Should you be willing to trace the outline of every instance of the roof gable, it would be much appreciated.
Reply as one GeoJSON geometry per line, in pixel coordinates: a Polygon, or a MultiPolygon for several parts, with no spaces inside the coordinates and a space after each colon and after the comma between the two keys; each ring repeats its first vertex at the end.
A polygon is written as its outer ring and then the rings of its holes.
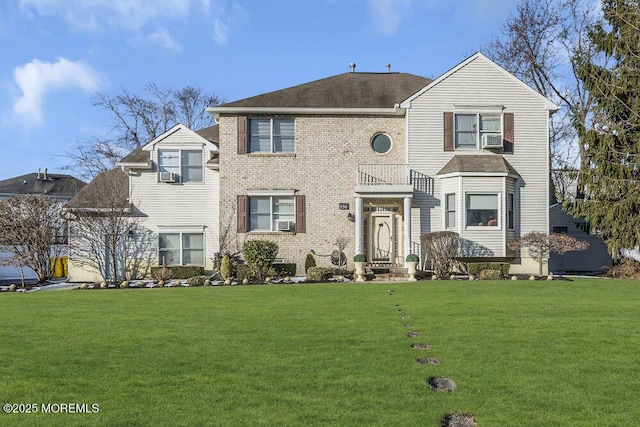
{"type": "Polygon", "coordinates": [[[520,176],[517,171],[513,168],[503,156],[499,155],[488,155],[454,155],[449,161],[436,175],[439,176],[451,174],[498,174],[505,175],[520,176]]]}
{"type": "MultiPolygon", "coordinates": [[[[194,139],[201,143],[210,150],[217,151],[217,147],[214,143],[207,139],[197,132],[193,131],[182,124],[179,123],[167,131],[155,138],[144,146],[143,145],[142,150],[147,151],[152,151],[155,145],[164,141],[171,136],[176,134],[183,133],[187,135],[192,139],[194,139]]],[[[204,130],[210,128],[205,128],[204,130]]]]}
{"type": "Polygon", "coordinates": [[[401,107],[408,108],[413,100],[427,92],[431,89],[439,84],[453,74],[465,67],[473,61],[482,61],[488,64],[503,74],[507,76],[516,84],[524,88],[535,97],[542,101],[546,109],[550,111],[557,111],[560,107],[555,104],[509,72],[481,53],[477,52],[449,70],[434,80],[428,85],[409,97],[401,103],[401,107]]]}

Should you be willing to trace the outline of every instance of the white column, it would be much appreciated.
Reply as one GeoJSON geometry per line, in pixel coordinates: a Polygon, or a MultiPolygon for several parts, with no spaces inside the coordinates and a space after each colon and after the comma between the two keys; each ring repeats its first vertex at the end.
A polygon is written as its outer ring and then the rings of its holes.
{"type": "Polygon", "coordinates": [[[363,214],[362,216],[363,208],[363,201],[362,197],[356,196],[355,199],[355,254],[363,253],[363,214]]]}
{"type": "MultiPolygon", "coordinates": [[[[406,256],[410,253],[411,249],[411,205],[412,197],[404,197],[404,213],[403,217],[404,223],[404,257],[406,261],[406,256]]],[[[416,254],[419,256],[421,254],[416,254]]]]}

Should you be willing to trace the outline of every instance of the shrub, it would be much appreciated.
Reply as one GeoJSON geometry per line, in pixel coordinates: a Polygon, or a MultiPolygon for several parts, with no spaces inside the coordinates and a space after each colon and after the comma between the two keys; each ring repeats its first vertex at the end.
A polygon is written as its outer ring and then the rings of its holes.
{"type": "Polygon", "coordinates": [[[240,264],[237,266],[236,273],[238,281],[240,281],[244,279],[245,278],[251,278],[252,276],[251,271],[249,265],[245,264],[240,264]]]}
{"type": "Polygon", "coordinates": [[[419,260],[419,259],[418,255],[414,254],[409,254],[408,256],[407,254],[406,261],[409,262],[418,262],[419,260]]]}
{"type": "Polygon", "coordinates": [[[296,273],[296,267],[297,267],[295,263],[285,263],[281,264],[272,264],[271,268],[268,274],[271,276],[294,276],[296,273]]]}
{"type": "Polygon", "coordinates": [[[167,281],[172,278],[179,279],[188,279],[189,277],[198,276],[204,275],[204,267],[196,266],[177,266],[167,267],[163,266],[161,267],[151,267],[151,273],[153,278],[159,281],[160,280],[167,281]],[[167,269],[170,273],[169,277],[163,277],[164,273],[165,275],[167,269]],[[163,274],[158,272],[163,271],[163,274]]]}
{"type": "Polygon", "coordinates": [[[469,263],[467,266],[467,270],[469,274],[478,275],[484,270],[494,270],[499,272],[503,276],[507,276],[509,273],[510,265],[509,263],[489,262],[477,262],[475,263],[469,263]]]}
{"type": "Polygon", "coordinates": [[[332,274],[330,269],[323,267],[319,267],[311,267],[307,272],[307,278],[309,281],[320,282],[324,282],[331,278],[332,274]]]}
{"type": "Polygon", "coordinates": [[[193,276],[189,278],[188,278],[186,282],[188,284],[192,286],[204,286],[206,281],[208,280],[208,276],[193,276]]]}
{"type": "Polygon", "coordinates": [[[165,266],[160,266],[162,267],[152,267],[151,269],[151,273],[153,278],[158,281],[167,281],[171,279],[172,277],[172,273],[171,269],[165,266]]]}
{"type": "Polygon", "coordinates": [[[502,278],[502,275],[500,271],[492,269],[485,269],[479,272],[478,278],[481,280],[497,280],[502,278]]]}
{"type": "Polygon", "coordinates": [[[358,254],[354,256],[354,262],[366,262],[366,256],[363,254],[358,254]]]}
{"type": "Polygon", "coordinates": [[[250,269],[252,274],[260,281],[266,276],[276,257],[278,252],[278,246],[276,242],[265,240],[246,240],[243,245],[243,252],[244,258],[250,269]]]}
{"type": "Polygon", "coordinates": [[[421,240],[422,248],[425,252],[426,258],[431,264],[432,270],[436,276],[444,278],[452,271],[457,262],[456,257],[458,256],[459,244],[459,237],[458,233],[450,231],[440,231],[438,232],[426,233],[421,236],[421,240]]]}
{"type": "Polygon", "coordinates": [[[308,271],[310,267],[314,267],[316,266],[316,262],[314,257],[312,253],[308,253],[306,256],[305,263],[305,273],[308,272],[308,271]]]}
{"type": "Polygon", "coordinates": [[[229,255],[224,255],[220,264],[220,268],[219,269],[221,277],[225,279],[229,277],[232,277],[233,273],[231,262],[229,255]]]}

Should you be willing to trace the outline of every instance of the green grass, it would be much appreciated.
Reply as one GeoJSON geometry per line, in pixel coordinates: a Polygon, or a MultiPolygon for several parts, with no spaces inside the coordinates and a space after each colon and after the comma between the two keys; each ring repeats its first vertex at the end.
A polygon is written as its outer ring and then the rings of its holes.
{"type": "Polygon", "coordinates": [[[388,284],[314,284],[174,289],[63,291],[0,295],[0,403],[98,403],[98,414],[0,414],[0,425],[240,425],[323,425],[438,426],[445,412],[472,412],[480,425],[557,426],[602,426],[635,425],[640,417],[640,282],[596,279],[546,282],[428,282],[388,284]],[[428,390],[425,380],[430,376],[452,377],[459,389],[449,395],[428,390]],[[416,358],[429,355],[441,360],[438,366],[417,365],[416,358]],[[434,346],[430,351],[411,350],[411,342],[427,342],[434,346]],[[419,331],[419,338],[406,338],[410,330],[419,331]],[[400,314],[412,316],[402,321],[400,314]]]}

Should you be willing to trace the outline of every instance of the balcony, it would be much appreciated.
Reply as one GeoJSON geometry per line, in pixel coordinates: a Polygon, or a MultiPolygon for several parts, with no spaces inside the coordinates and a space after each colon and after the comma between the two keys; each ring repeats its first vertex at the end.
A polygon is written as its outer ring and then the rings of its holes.
{"type": "Polygon", "coordinates": [[[360,164],[357,168],[356,186],[379,186],[378,190],[384,191],[384,188],[399,188],[409,186],[415,191],[433,194],[433,188],[434,184],[433,179],[419,172],[410,169],[408,164],[360,164]]]}

